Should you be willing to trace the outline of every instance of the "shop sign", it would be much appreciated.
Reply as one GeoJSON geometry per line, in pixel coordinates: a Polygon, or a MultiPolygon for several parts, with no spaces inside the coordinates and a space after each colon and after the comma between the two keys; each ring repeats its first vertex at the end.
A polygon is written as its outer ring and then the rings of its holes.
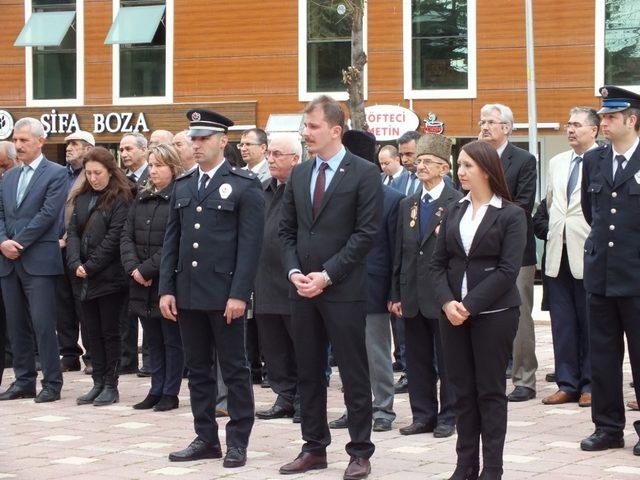
{"type": "Polygon", "coordinates": [[[436,114],[430,112],[427,117],[424,121],[424,125],[425,133],[443,134],[444,130],[444,122],[438,121],[436,114]]]}
{"type": "Polygon", "coordinates": [[[408,131],[415,131],[418,127],[420,123],[419,117],[412,111],[401,106],[389,105],[376,105],[365,108],[365,116],[368,127],[368,131],[375,135],[378,141],[386,141],[395,140],[408,131]]]}
{"type": "MultiPolygon", "coordinates": [[[[94,113],[92,130],[94,134],[111,133],[119,133],[148,132],[149,130],[144,113],[135,114],[130,112],[111,112],[106,114],[102,113],[94,113]]],[[[68,134],[78,130],[87,130],[81,127],[76,113],[59,113],[54,109],[49,113],[41,115],[40,119],[48,135],[59,134],[68,134]]]]}

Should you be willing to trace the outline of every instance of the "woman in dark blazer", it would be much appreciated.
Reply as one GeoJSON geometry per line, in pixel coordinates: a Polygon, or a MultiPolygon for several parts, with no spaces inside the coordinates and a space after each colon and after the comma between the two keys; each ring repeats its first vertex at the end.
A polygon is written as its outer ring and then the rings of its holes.
{"type": "Polygon", "coordinates": [[[75,205],[68,229],[67,248],[67,265],[80,281],[76,283],[76,294],[80,299],[89,340],[89,349],[92,353],[93,375],[94,388],[77,399],[78,404],[108,405],[119,401],[118,384],[118,370],[121,351],[119,325],[119,312],[126,285],[126,280],[120,259],[120,238],[132,196],[129,181],[118,167],[112,153],[101,147],[92,148],[84,157],[86,181],[76,193],[74,200],[75,205]]]}
{"type": "Polygon", "coordinates": [[[455,408],[457,417],[457,467],[450,480],[500,479],[502,475],[502,459],[507,421],[507,408],[505,371],[518,325],[520,299],[516,285],[526,243],[527,224],[524,210],[511,202],[500,159],[495,149],[485,142],[475,141],[464,146],[458,159],[458,175],[462,188],[470,193],[451,208],[442,225],[431,263],[431,269],[436,287],[436,296],[444,311],[440,324],[445,363],[456,398],[455,408]],[[479,477],[480,438],[482,439],[483,469],[479,477]]]}
{"type": "Polygon", "coordinates": [[[171,145],[161,144],[147,149],[147,159],[149,167],[149,180],[145,187],[139,192],[129,212],[127,221],[121,239],[121,257],[125,272],[130,277],[129,312],[140,318],[148,344],[150,359],[151,387],[145,399],[133,406],[134,409],[153,409],[157,411],[166,411],[179,407],[178,395],[181,385],[184,361],[184,356],[179,329],[177,323],[163,318],[159,311],[158,288],[159,270],[166,227],[175,178],[183,172],[178,153],[171,145]]]}

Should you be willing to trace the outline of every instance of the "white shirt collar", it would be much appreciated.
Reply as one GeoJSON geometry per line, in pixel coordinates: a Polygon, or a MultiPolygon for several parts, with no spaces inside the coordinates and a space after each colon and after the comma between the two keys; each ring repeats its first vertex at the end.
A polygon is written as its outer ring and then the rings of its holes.
{"type": "Polygon", "coordinates": [[[209,176],[209,180],[213,177],[220,167],[224,164],[226,160],[223,159],[223,161],[215,167],[212,169],[208,171],[204,171],[199,167],[198,166],[199,174],[199,182],[202,177],[205,173],[209,176]]]}
{"type": "MultiPolygon", "coordinates": [[[[637,148],[640,143],[640,137],[637,137],[633,145],[625,152],[621,154],[627,159],[627,162],[631,157],[637,148]]],[[[614,147],[612,145],[614,160],[617,155],[620,155],[620,153],[616,151],[614,147]]]]}
{"type": "Polygon", "coordinates": [[[496,149],[497,152],[499,157],[501,157],[508,144],[508,140],[496,149]]]}
{"type": "Polygon", "coordinates": [[[394,179],[398,179],[402,174],[404,170],[404,167],[401,167],[396,173],[392,175],[393,180],[394,179]]]}
{"type": "Polygon", "coordinates": [[[137,170],[133,172],[132,172],[129,170],[128,169],[127,175],[129,175],[132,173],[135,175],[137,181],[138,180],[139,180],[144,172],[148,165],[147,162],[144,162],[142,166],[137,170]]]}
{"type": "MultiPolygon", "coordinates": [[[[493,194],[493,195],[489,202],[485,204],[484,204],[480,206],[490,205],[494,207],[499,209],[503,207],[503,202],[502,197],[499,196],[495,194],[493,194]]],[[[459,200],[459,203],[462,203],[466,201],[470,203],[472,203],[471,192],[469,192],[466,196],[459,200]]]]}
{"type": "MultiPolygon", "coordinates": [[[[43,154],[41,153],[41,154],[29,164],[30,169],[33,171],[35,171],[44,158],[43,154]]],[[[21,165],[25,165],[24,163],[21,165]]]]}
{"type": "Polygon", "coordinates": [[[260,172],[266,163],[267,162],[266,158],[260,162],[250,169],[252,172],[256,173],[260,172]]]}
{"type": "Polygon", "coordinates": [[[577,154],[573,149],[572,152],[571,161],[573,161],[576,157],[580,156],[578,157],[584,158],[584,155],[589,151],[594,149],[598,147],[598,145],[595,141],[586,151],[581,154],[577,154]]]}
{"type": "Polygon", "coordinates": [[[421,201],[427,193],[429,194],[432,200],[437,200],[440,196],[441,195],[444,188],[445,184],[443,180],[441,180],[440,183],[430,190],[426,190],[423,184],[422,188],[421,201]]]}

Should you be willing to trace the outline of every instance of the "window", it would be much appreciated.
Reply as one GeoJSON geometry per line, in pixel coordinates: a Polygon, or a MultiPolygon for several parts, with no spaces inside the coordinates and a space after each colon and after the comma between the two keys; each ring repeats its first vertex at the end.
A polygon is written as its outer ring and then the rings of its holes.
{"type": "Polygon", "coordinates": [[[602,85],[609,84],[621,86],[640,92],[640,38],[638,34],[640,30],[640,16],[636,0],[598,0],[596,4],[596,78],[595,84],[596,92],[602,85]]]}
{"type": "Polygon", "coordinates": [[[172,42],[166,43],[167,35],[173,35],[173,1],[143,0],[121,0],[114,5],[114,21],[104,42],[113,45],[114,81],[114,103],[126,104],[135,103],[170,103],[172,99],[172,81],[173,59],[172,42]]]}
{"type": "Polygon", "coordinates": [[[476,98],[475,15],[475,0],[404,0],[404,68],[405,98],[476,98]]]}
{"type": "Polygon", "coordinates": [[[25,5],[25,16],[26,24],[13,45],[25,48],[26,86],[27,105],[32,106],[67,105],[77,105],[82,103],[83,91],[83,48],[82,43],[83,3],[70,0],[26,0],[25,5]]]}
{"type": "MultiPolygon", "coordinates": [[[[346,87],[342,84],[342,70],[347,68],[351,63],[351,39],[352,19],[343,1],[339,0],[299,0],[299,101],[305,101],[310,100],[322,93],[327,93],[339,100],[347,100],[346,87]]],[[[366,10],[363,22],[364,48],[366,52],[366,10]]],[[[366,95],[366,66],[363,74],[366,95]]]]}

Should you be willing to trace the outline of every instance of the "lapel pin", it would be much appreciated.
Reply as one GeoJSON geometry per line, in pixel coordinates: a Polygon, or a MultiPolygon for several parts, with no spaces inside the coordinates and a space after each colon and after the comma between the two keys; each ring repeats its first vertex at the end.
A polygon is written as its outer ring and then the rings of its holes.
{"type": "Polygon", "coordinates": [[[344,174],[345,170],[344,168],[340,168],[339,170],[342,174],[343,172],[344,174]]]}

